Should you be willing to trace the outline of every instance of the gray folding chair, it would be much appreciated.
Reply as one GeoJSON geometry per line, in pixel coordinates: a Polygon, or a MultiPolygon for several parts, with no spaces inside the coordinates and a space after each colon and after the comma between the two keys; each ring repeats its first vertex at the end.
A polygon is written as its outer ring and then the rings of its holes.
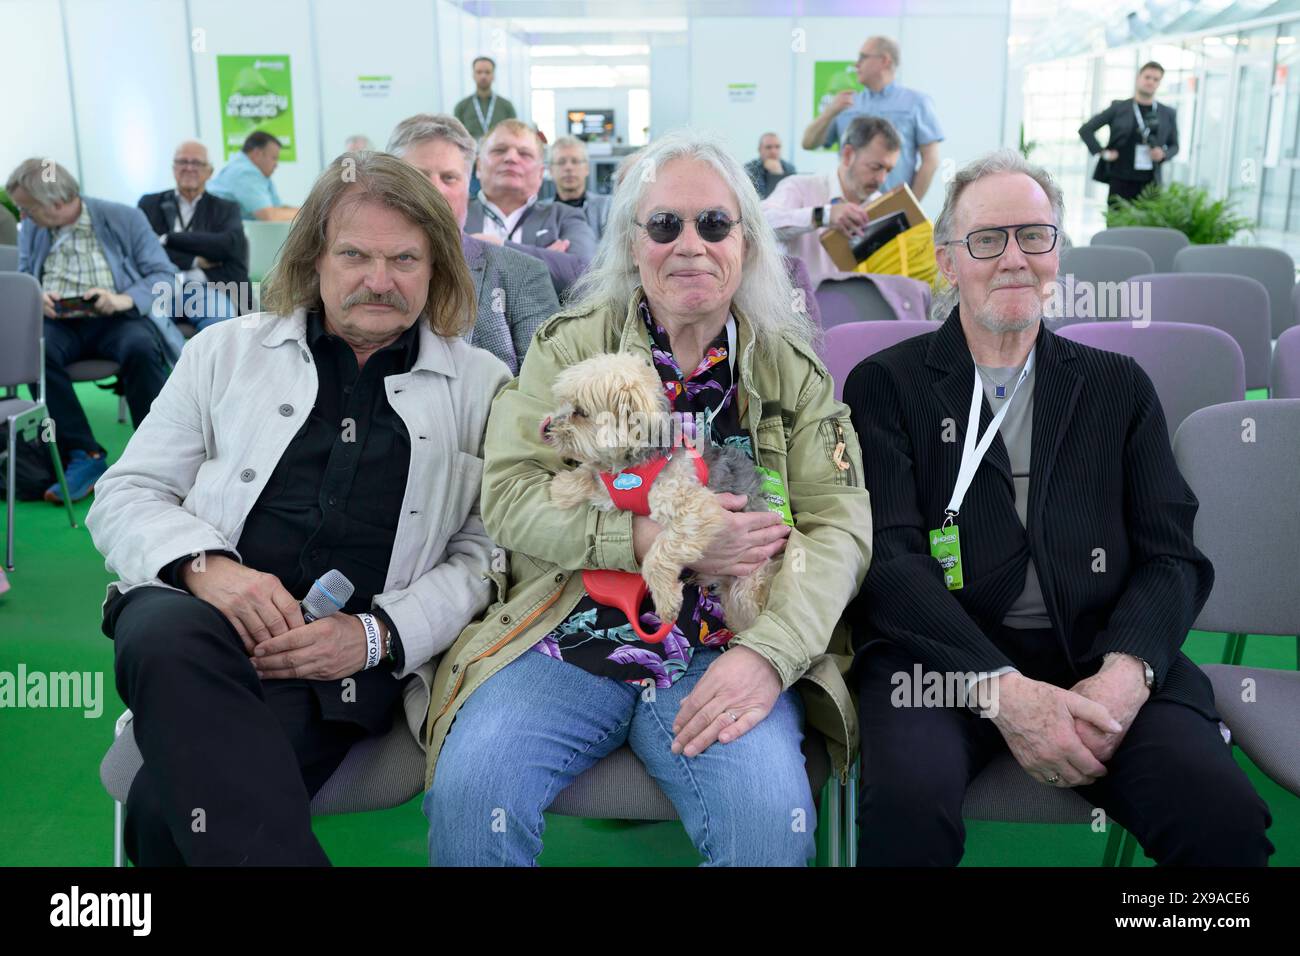
{"type": "Polygon", "coordinates": [[[1227,332],[1206,326],[1178,323],[1153,323],[1143,328],[1120,322],[1072,324],[1059,332],[1062,337],[1096,348],[1128,355],[1136,360],[1152,381],[1164,411],[1171,441],[1182,420],[1198,408],[1245,399],[1244,360],[1239,346],[1227,332]]]}
{"type": "MultiPolygon", "coordinates": [[[[882,321],[899,319],[926,320],[926,315],[898,314],[881,293],[868,274],[840,273],[823,279],[819,284],[815,294],[821,312],[823,328],[827,329],[844,323],[863,321],[882,321]]],[[[911,310],[911,303],[904,300],[903,307],[911,310]]]]}
{"type": "Polygon", "coordinates": [[[1300,399],[1280,399],[1264,401],[1234,402],[1196,411],[1181,424],[1173,444],[1178,467],[1199,501],[1194,530],[1195,544],[1214,562],[1215,587],[1194,625],[1197,629],[1228,634],[1223,663],[1240,664],[1247,634],[1296,636],[1298,667],[1300,663],[1300,603],[1290,571],[1295,565],[1293,546],[1300,537],[1300,509],[1295,488],[1300,471],[1300,399]]]}
{"type": "Polygon", "coordinates": [[[939,327],[939,323],[923,320],[890,319],[883,321],[856,321],[834,326],[825,332],[823,358],[835,384],[835,398],[842,399],[844,385],[849,375],[857,365],[867,357],[912,337],[934,331],[939,327]]]}
{"type": "Polygon", "coordinates": [[[1300,398],[1300,325],[1284,331],[1274,346],[1270,398],[1300,398]]]}
{"type": "MultiPolygon", "coordinates": [[[[423,790],[426,760],[424,751],[415,740],[407,724],[404,711],[399,706],[388,734],[367,738],[354,745],[311,802],[311,814],[318,816],[379,810],[400,806],[423,790]]],[[[125,802],[136,774],[144,763],[134,737],[132,712],[128,709],[117,719],[113,744],[101,762],[100,773],[101,782],[115,802],[113,854],[115,867],[125,866],[123,839],[125,802]]]]}
{"type": "Polygon", "coordinates": [[[0,272],[16,272],[18,269],[18,249],[16,245],[0,244],[0,272]]]}
{"type": "Polygon", "coordinates": [[[1255,246],[1197,245],[1181,250],[1174,258],[1174,272],[1217,273],[1250,276],[1263,284],[1269,293],[1271,314],[1271,338],[1277,338],[1283,331],[1296,323],[1295,307],[1292,302],[1295,286],[1295,265],[1291,255],[1279,249],[1255,246]]]}
{"type": "Polygon", "coordinates": [[[1300,724],[1300,672],[1224,665],[1207,665],[1203,667],[1214,688],[1216,707],[1232,734],[1232,741],[1269,777],[1292,793],[1300,796],[1300,737],[1295,730],[1300,724]]]}
{"type": "MultiPolygon", "coordinates": [[[[120,364],[109,359],[93,358],[76,361],[69,364],[66,369],[72,382],[99,382],[119,376],[121,369],[120,364]]],[[[125,423],[127,419],[127,406],[125,395],[120,395],[118,402],[118,423],[125,423]]]]}
{"type": "Polygon", "coordinates": [[[251,283],[261,283],[273,267],[280,251],[289,234],[291,222],[283,221],[263,221],[253,220],[242,223],[248,243],[249,273],[251,283]]]}
{"type": "Polygon", "coordinates": [[[1189,323],[1217,328],[1232,336],[1242,351],[1245,373],[1245,387],[1249,389],[1269,387],[1270,325],[1269,296],[1262,284],[1247,276],[1204,273],[1164,273],[1134,276],[1133,283],[1145,290],[1138,294],[1149,295],[1151,321],[1189,323]]]}
{"type": "MultiPolygon", "coordinates": [[[[14,272],[2,272],[0,276],[0,416],[7,424],[6,510],[7,518],[6,557],[5,566],[8,571],[14,571],[16,472],[19,434],[29,441],[42,432],[42,424],[48,417],[46,404],[42,300],[40,284],[31,276],[14,272]],[[19,397],[18,386],[38,382],[38,401],[19,397]]],[[[48,440],[48,448],[71,526],[76,529],[77,524],[56,443],[48,440]]]]}
{"type": "MultiPolygon", "coordinates": [[[[1119,246],[1075,246],[1061,250],[1059,272],[1062,282],[1071,276],[1074,289],[1088,283],[1094,287],[1101,283],[1121,283],[1134,276],[1154,272],[1154,265],[1150,256],[1141,249],[1119,246]]],[[[1064,325],[1080,322],[1093,321],[1088,317],[1074,317],[1068,315],[1053,321],[1053,325],[1064,325]]],[[[1105,315],[1097,318],[1113,319],[1130,318],[1129,316],[1115,316],[1105,315]]],[[[1105,298],[1098,295],[1098,300],[1105,298]]]]}
{"type": "MultiPolygon", "coordinates": [[[[554,814],[592,819],[666,821],[679,820],[678,812],[629,747],[624,746],[604,758],[580,775],[554,799],[547,811],[554,814]]],[[[828,828],[829,866],[836,867],[843,865],[843,834],[847,826],[843,784],[833,775],[824,737],[808,727],[804,733],[803,750],[810,787],[814,796],[820,795],[818,815],[828,828]]],[[[847,809],[851,818],[853,808],[848,804],[847,809]]]]}
{"type": "Polygon", "coordinates": [[[1141,249],[1151,257],[1156,272],[1174,272],[1174,258],[1178,251],[1189,246],[1190,242],[1187,236],[1179,230],[1162,227],[1116,227],[1098,232],[1091,239],[1091,246],[1120,246],[1141,249]]]}

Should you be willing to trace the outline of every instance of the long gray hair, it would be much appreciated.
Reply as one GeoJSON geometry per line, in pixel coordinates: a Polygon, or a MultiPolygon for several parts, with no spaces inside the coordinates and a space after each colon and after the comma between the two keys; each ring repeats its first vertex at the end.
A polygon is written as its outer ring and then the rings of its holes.
{"type": "Polygon", "coordinates": [[[777,237],[761,212],[759,196],[740,163],[718,144],[722,138],[686,128],[662,136],[628,160],[612,197],[607,225],[590,268],[569,291],[567,302],[580,307],[611,307],[621,316],[641,280],[632,252],[636,238],[636,211],[664,165],[676,159],[691,159],[709,164],[735,196],[739,207],[744,248],[742,278],[732,301],[750,321],[759,350],[771,350],[783,333],[809,343],[816,332],[801,294],[797,295],[788,277],[777,237]]]}
{"type": "MultiPolygon", "coordinates": [[[[1064,203],[1062,191],[1045,168],[1029,162],[1016,150],[1004,148],[983,155],[963,166],[948,184],[943,208],[934,226],[934,241],[937,249],[956,238],[954,234],[957,206],[962,194],[971,184],[987,176],[1004,173],[1021,173],[1031,178],[1043,189],[1051,206],[1053,222],[1058,227],[1058,249],[1069,248],[1069,241],[1063,229],[1064,215],[1064,203]]],[[[935,293],[930,316],[937,321],[944,321],[959,302],[959,290],[950,284],[935,293]]]]}

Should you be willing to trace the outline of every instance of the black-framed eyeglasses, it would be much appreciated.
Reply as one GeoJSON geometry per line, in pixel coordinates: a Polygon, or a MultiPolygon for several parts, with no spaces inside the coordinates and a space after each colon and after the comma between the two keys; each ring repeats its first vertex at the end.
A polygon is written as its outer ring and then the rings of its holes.
{"type": "MultiPolygon", "coordinates": [[[[734,226],[739,225],[742,221],[738,219],[733,220],[726,211],[716,210],[704,210],[692,220],[700,237],[706,242],[715,243],[725,240],[734,226]]],[[[636,225],[645,229],[650,239],[659,244],[666,244],[675,241],[683,231],[685,220],[673,212],[659,212],[650,216],[645,223],[635,222],[636,225]]]]}
{"type": "Polygon", "coordinates": [[[1026,255],[1046,254],[1055,248],[1059,231],[1055,225],[1038,223],[1013,225],[1005,227],[991,227],[973,231],[963,239],[947,241],[945,245],[961,244],[966,246],[973,259],[990,259],[999,257],[1006,249],[1010,235],[1014,231],[1018,247],[1026,255]]]}
{"type": "Polygon", "coordinates": [[[201,169],[207,167],[208,163],[205,161],[194,159],[173,159],[173,165],[177,167],[184,168],[201,169]]]}

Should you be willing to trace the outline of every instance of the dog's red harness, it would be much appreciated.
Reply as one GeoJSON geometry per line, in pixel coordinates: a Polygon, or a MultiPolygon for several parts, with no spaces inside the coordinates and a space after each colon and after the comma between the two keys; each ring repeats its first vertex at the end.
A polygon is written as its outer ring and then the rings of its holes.
{"type": "MultiPolygon", "coordinates": [[[[598,603],[617,608],[624,612],[637,635],[646,643],[661,643],[676,624],[673,620],[662,621],[658,630],[652,634],[645,632],[640,625],[639,610],[647,593],[647,585],[640,574],[615,570],[600,570],[588,569],[583,571],[584,586],[590,597],[598,603]]],[[[623,470],[616,474],[603,473],[599,475],[616,507],[641,516],[650,516],[648,497],[650,488],[674,454],[670,452],[637,466],[623,470]]],[[[708,465],[692,445],[682,445],[693,460],[700,485],[707,485],[709,474],[708,465]]]]}
{"type": "MultiPolygon", "coordinates": [[[[640,516],[650,516],[648,497],[650,489],[674,454],[670,452],[637,466],[625,469],[615,474],[601,472],[599,476],[616,507],[640,516]]],[[[694,462],[697,477],[702,485],[707,485],[709,474],[708,465],[693,446],[683,445],[694,462]]]]}

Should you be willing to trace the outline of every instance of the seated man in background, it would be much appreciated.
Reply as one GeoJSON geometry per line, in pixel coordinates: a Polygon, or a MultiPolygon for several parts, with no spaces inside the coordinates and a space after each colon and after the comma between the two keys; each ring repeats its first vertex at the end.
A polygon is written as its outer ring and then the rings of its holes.
{"type": "Polygon", "coordinates": [[[468,206],[465,231],[480,240],[511,247],[542,259],[550,272],[555,291],[559,295],[582,274],[595,252],[596,238],[582,211],[554,201],[539,201],[537,197],[543,174],[542,145],[536,131],[519,120],[509,119],[497,125],[482,143],[477,166],[482,191],[468,206]]]}
{"type": "MultiPolygon", "coordinates": [[[[168,374],[167,362],[177,357],[185,340],[168,315],[154,314],[155,287],[172,289],[175,271],[142,213],[137,208],[81,196],[77,181],[63,166],[36,157],[19,164],[4,187],[26,220],[19,234],[19,271],[34,276],[42,285],[46,398],[73,501],[87,497],[107,466],[104,448],[96,441],[66,368],[81,359],[102,358],[116,362],[134,425],[139,428],[168,374]]],[[[47,501],[61,502],[60,489],[56,483],[44,492],[47,501]]]]}
{"type": "Polygon", "coordinates": [[[138,203],[178,272],[182,295],[173,298],[173,318],[190,322],[199,332],[215,321],[235,316],[248,280],[248,249],[238,205],[206,192],[204,187],[212,172],[205,146],[193,140],[178,145],[172,165],[177,188],[143,196],[138,203]]]}
{"type": "MultiPolygon", "coordinates": [[[[494,353],[517,375],[537,327],[559,309],[559,303],[544,263],[519,251],[471,237],[462,231],[460,238],[477,294],[477,319],[469,334],[469,343],[494,353]]],[[[448,114],[418,114],[402,121],[392,132],[386,151],[407,161],[428,178],[447,201],[459,226],[463,229],[469,202],[469,183],[475,155],[475,142],[461,122],[448,114]]]]}
{"type": "Polygon", "coordinates": [[[769,132],[761,135],[758,146],[759,157],[745,164],[745,170],[754,184],[761,200],[767,198],[776,187],[780,181],[796,172],[795,167],[781,156],[781,140],[775,132],[769,132]]]}
{"type": "Polygon", "coordinates": [[[255,131],[246,138],[241,150],[207,185],[207,190],[215,196],[238,203],[244,220],[281,221],[292,220],[299,208],[283,205],[271,176],[278,166],[281,144],[279,139],[267,132],[255,131]]]}
{"type": "Polygon", "coordinates": [[[461,338],[473,316],[473,289],[448,206],[418,171],[385,153],[340,156],[318,179],[291,230],[263,297],[268,312],[215,326],[189,344],[149,418],[105,477],[86,524],[118,581],[110,585],[102,629],[113,639],[117,690],[134,713],[134,735],[144,761],[126,800],[126,849],[138,865],[329,863],[311,828],[309,802],[358,740],[387,731],[405,688],[406,721],[418,739],[428,706],[429,664],[488,603],[490,544],[477,513],[482,443],[491,398],[511,377],[501,362],[461,338]],[[339,570],[355,587],[338,612],[307,623],[298,604],[329,570],[339,570]],[[204,828],[193,827],[195,807],[204,809],[204,828]]]}
{"type": "Polygon", "coordinates": [[[952,287],[942,327],[865,359],[848,377],[844,395],[861,441],[874,523],[874,560],[852,609],[862,744],[859,862],[864,865],[956,865],[963,853],[962,806],[969,783],[995,756],[1009,752],[1033,781],[1072,789],[1130,832],[1158,864],[1263,866],[1273,849],[1266,835],[1270,813],[1224,743],[1209,679],[1179,650],[1213,586],[1214,568],[1192,541],[1197,502],[1175,465],[1162,408],[1149,377],[1132,359],[1057,338],[1041,320],[1057,276],[1063,205],[1060,190],[1046,172],[1006,149],[981,158],[956,173],[934,232],[938,264],[952,287]],[[917,680],[949,690],[948,700],[922,700],[917,680]]]}
{"type": "Polygon", "coordinates": [[[610,196],[592,193],[587,189],[590,167],[587,146],[582,140],[572,136],[561,136],[549,148],[549,168],[555,185],[557,201],[581,210],[598,241],[603,234],[609,212],[610,196]]]}
{"type": "Polygon", "coordinates": [[[825,276],[840,271],[819,241],[824,229],[836,229],[852,240],[870,220],[862,205],[874,199],[899,158],[901,142],[897,133],[887,120],[872,115],[855,118],[846,130],[840,150],[839,165],[830,173],[787,176],[762,203],[763,214],[783,243],[787,254],[801,258],[807,267],[814,290],[825,276]]]}

